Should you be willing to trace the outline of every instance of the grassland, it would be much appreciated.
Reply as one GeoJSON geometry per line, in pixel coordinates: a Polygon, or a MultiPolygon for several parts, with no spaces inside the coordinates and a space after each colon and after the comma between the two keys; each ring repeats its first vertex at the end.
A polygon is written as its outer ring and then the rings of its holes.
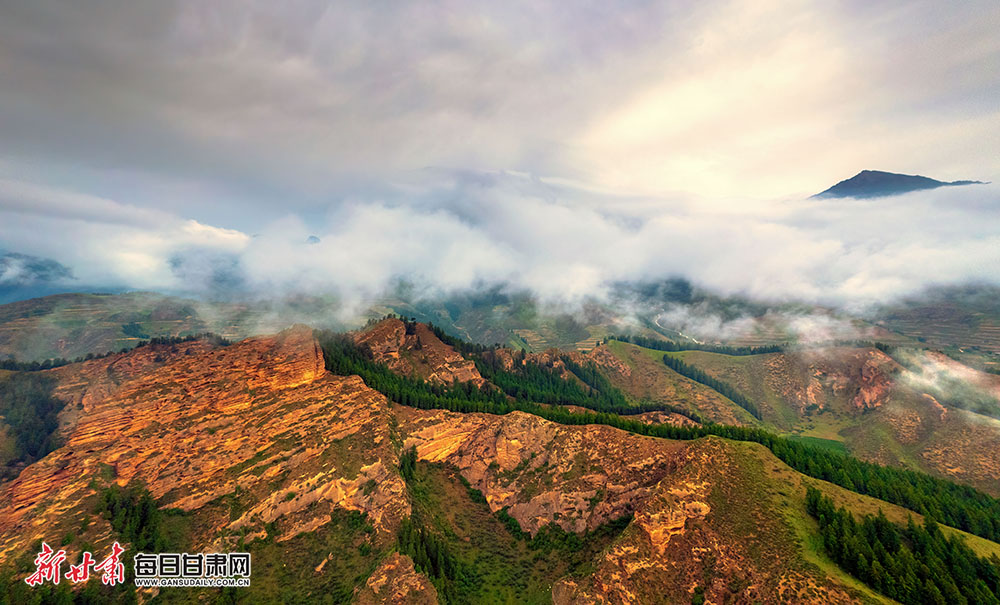
{"type": "MultiPolygon", "coordinates": [[[[873,602],[880,603],[894,602],[872,591],[840,568],[824,553],[817,523],[807,512],[805,506],[805,491],[807,486],[815,487],[834,500],[836,505],[845,507],[857,517],[877,514],[881,509],[888,519],[896,524],[905,525],[911,516],[917,524],[923,522],[921,516],[906,509],[870,497],[855,493],[833,484],[806,476],[795,471],[779,460],[764,447],[753,443],[739,442],[732,445],[761,468],[760,480],[765,486],[774,510],[780,512],[791,527],[795,530],[797,543],[805,559],[842,584],[858,591],[873,602]]],[[[967,533],[947,526],[941,526],[946,535],[959,535],[981,557],[1000,556],[1000,544],[967,533]]]]}
{"type": "MultiPolygon", "coordinates": [[[[995,448],[1000,446],[1000,421],[951,407],[944,414],[917,391],[898,384],[892,385],[887,397],[874,409],[860,410],[850,401],[858,387],[854,372],[860,373],[862,367],[846,348],[838,357],[810,359],[807,354],[788,353],[736,356],[700,351],[686,351],[669,354],[733,386],[759,407],[762,418],[760,424],[777,434],[881,464],[912,469],[967,484],[994,495],[1000,495],[995,448]]],[[[607,344],[615,355],[633,369],[633,384],[623,381],[616,385],[636,397],[662,398],[663,402],[685,405],[717,422],[734,423],[720,418],[717,403],[722,395],[715,394],[705,398],[693,398],[677,386],[682,377],[665,375],[669,371],[660,362],[664,353],[613,341],[607,344]]]]}
{"type": "Polygon", "coordinates": [[[195,603],[212,602],[235,603],[351,603],[357,586],[362,586],[387,551],[380,551],[372,546],[372,530],[365,517],[354,511],[333,508],[330,512],[331,522],[314,531],[305,533],[283,542],[276,542],[275,537],[281,532],[276,523],[270,526],[267,537],[237,547],[250,553],[252,558],[252,575],[250,587],[237,589],[180,588],[161,589],[155,603],[195,603]],[[321,564],[322,574],[316,571],[321,564]]]}
{"type": "Polygon", "coordinates": [[[609,380],[633,399],[672,404],[696,412],[711,421],[728,424],[757,424],[756,420],[746,411],[727,398],[712,389],[680,375],[662,363],[663,352],[657,351],[618,341],[610,341],[606,344],[610,351],[630,369],[630,376],[620,376],[609,371],[609,380]]]}
{"type": "MultiPolygon", "coordinates": [[[[733,532],[732,540],[745,541],[747,536],[757,536],[756,542],[764,543],[768,551],[756,553],[760,565],[774,564],[768,558],[803,567],[801,571],[828,577],[849,590],[857,597],[870,603],[891,603],[845,572],[824,554],[816,522],[808,514],[805,507],[805,483],[812,480],[790,468],[760,444],[724,441],[736,464],[726,470],[726,488],[729,492],[713,498],[713,515],[718,515],[715,522],[733,532]]],[[[832,489],[841,490],[836,486],[830,485],[832,489]]]]}
{"type": "Polygon", "coordinates": [[[800,416],[799,410],[775,389],[775,384],[768,380],[769,376],[773,375],[775,362],[784,354],[778,353],[759,355],[733,356],[701,351],[686,351],[669,354],[700,369],[713,376],[730,384],[759,406],[764,424],[780,431],[787,431],[799,424],[800,416]]]}

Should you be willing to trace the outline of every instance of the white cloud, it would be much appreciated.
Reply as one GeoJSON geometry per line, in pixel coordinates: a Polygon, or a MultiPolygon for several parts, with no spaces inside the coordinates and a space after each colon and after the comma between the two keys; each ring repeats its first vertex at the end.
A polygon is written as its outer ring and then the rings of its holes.
{"type": "MultiPolygon", "coordinates": [[[[911,294],[929,285],[998,280],[995,267],[1000,265],[1000,236],[992,220],[1000,206],[1000,187],[968,186],[869,200],[746,201],[732,206],[701,206],[654,198],[631,201],[508,174],[481,174],[478,179],[452,179],[435,186],[426,181],[406,186],[406,201],[363,200],[332,206],[323,224],[308,224],[294,213],[263,227],[255,237],[166,214],[160,221],[124,225],[115,219],[126,205],[107,200],[112,215],[73,213],[69,216],[7,211],[0,226],[0,240],[11,250],[54,259],[70,267],[83,283],[108,283],[202,294],[217,287],[265,294],[332,292],[356,300],[378,295],[402,279],[433,292],[457,291],[486,284],[529,289],[546,301],[577,302],[589,296],[603,296],[614,282],[662,279],[680,275],[716,292],[774,301],[797,300],[858,308],[911,294]]],[[[52,191],[53,204],[65,198],[63,192],[52,191]]]]}
{"type": "Polygon", "coordinates": [[[83,7],[37,1],[3,8],[0,29],[0,164],[0,247],[56,260],[72,268],[80,283],[190,291],[335,292],[354,298],[372,295],[404,278],[431,289],[457,289],[485,283],[532,289],[548,300],[575,300],[603,292],[611,282],[684,275],[721,293],[858,305],[904,295],[929,284],[998,279],[997,187],[969,187],[870,201],[797,199],[865,168],[920,172],[939,178],[996,179],[995,149],[1000,148],[1000,38],[995,35],[1000,6],[988,0],[947,7],[931,2],[817,4],[798,0],[605,3],[429,3],[417,8],[320,3],[96,3],[83,7]]]}

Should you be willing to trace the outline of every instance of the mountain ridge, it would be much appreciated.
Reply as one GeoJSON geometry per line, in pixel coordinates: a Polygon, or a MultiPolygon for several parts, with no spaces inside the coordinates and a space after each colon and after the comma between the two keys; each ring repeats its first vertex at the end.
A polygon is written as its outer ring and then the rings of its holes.
{"type": "Polygon", "coordinates": [[[841,181],[829,188],[813,196],[809,199],[838,198],[846,197],[861,198],[886,197],[916,191],[952,186],[961,186],[988,183],[973,180],[941,181],[920,175],[912,175],[865,169],[852,177],[841,181]]]}
{"type": "MultiPolygon", "coordinates": [[[[352,334],[316,332],[302,325],[224,346],[212,341],[154,345],[36,373],[52,378],[55,395],[67,403],[59,427],[60,446],[0,486],[0,557],[15,562],[7,588],[20,590],[35,540],[64,546],[71,562],[83,551],[146,532],[190,551],[239,548],[253,554],[255,577],[244,602],[305,601],[326,592],[347,603],[547,602],[785,602],[874,603],[887,601],[829,560],[817,542],[817,522],[808,515],[805,490],[812,487],[856,515],[881,515],[899,527],[920,513],[794,469],[767,445],[709,434],[689,439],[664,438],[607,424],[616,413],[559,422],[515,408],[501,414],[439,407],[481,392],[508,371],[524,388],[545,383],[549,394],[577,392],[557,385],[576,384],[583,393],[611,388],[596,375],[600,368],[636,375],[603,344],[588,353],[548,351],[537,354],[464,344],[416,322],[388,317],[352,334]],[[142,492],[155,513],[131,535],[115,513],[104,514],[100,502],[142,492]],[[407,400],[384,393],[390,375],[405,376],[439,401],[429,408],[402,404],[407,400]],[[337,361],[352,346],[369,362],[348,367],[337,361]]],[[[963,536],[982,558],[1000,552],[1000,544],[942,524],[938,531],[963,536]]],[[[181,588],[163,590],[157,602],[182,602],[181,588]]],[[[812,457],[820,467],[830,461],[821,455],[812,457]]]]}

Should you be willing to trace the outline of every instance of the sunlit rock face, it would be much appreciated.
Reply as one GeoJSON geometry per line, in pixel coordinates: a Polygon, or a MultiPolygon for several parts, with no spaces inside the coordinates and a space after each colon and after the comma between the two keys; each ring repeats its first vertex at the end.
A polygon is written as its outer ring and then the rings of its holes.
{"type": "Polygon", "coordinates": [[[134,480],[142,481],[161,505],[195,512],[224,496],[237,493],[243,503],[241,515],[214,519],[201,528],[199,539],[205,544],[227,541],[229,533],[263,534],[262,525],[280,517],[288,523],[280,541],[326,524],[331,506],[366,512],[382,539],[390,541],[401,518],[409,513],[404,484],[398,474],[398,453],[390,441],[390,406],[382,395],[366,387],[359,377],[338,377],[326,373],[320,349],[309,328],[295,327],[275,336],[251,339],[217,350],[198,343],[152,354],[143,350],[60,369],[60,391],[68,400],[82,402],[76,419],[65,424],[65,445],[25,470],[0,490],[0,553],[15,549],[49,533],[53,524],[70,524],[91,512],[97,493],[91,479],[104,475],[123,486],[134,480]]]}
{"type": "Polygon", "coordinates": [[[485,382],[472,361],[466,359],[452,347],[441,341],[428,326],[422,323],[406,324],[399,319],[391,318],[381,321],[355,335],[355,342],[360,345],[369,348],[375,360],[402,374],[419,377],[434,383],[445,384],[470,382],[478,387],[485,382]]]}
{"type": "Polygon", "coordinates": [[[595,573],[585,578],[565,578],[552,586],[555,603],[629,603],[684,602],[695,586],[704,586],[707,598],[735,598],[735,602],[806,602],[853,603],[857,598],[818,575],[789,562],[798,558],[795,536],[774,511],[768,484],[772,478],[760,472],[761,458],[780,465],[761,445],[735,444],[716,438],[682,442],[644,437],[604,426],[562,426],[519,411],[503,416],[396,408],[406,447],[415,447],[419,460],[455,466],[471,486],[481,491],[492,511],[506,510],[525,531],[535,534],[545,525],[553,522],[568,531],[583,532],[628,514],[634,518],[621,536],[595,560],[595,573]],[[706,586],[704,577],[717,578],[706,586]]]}
{"type": "Polygon", "coordinates": [[[436,589],[426,576],[416,571],[412,560],[409,556],[394,552],[383,560],[368,579],[364,589],[358,594],[357,605],[435,605],[439,602],[436,589]]]}
{"type": "Polygon", "coordinates": [[[633,435],[605,426],[569,427],[549,422],[529,414],[517,412],[502,416],[399,409],[400,429],[409,434],[405,446],[414,446],[420,459],[456,466],[473,487],[481,490],[493,510],[508,509],[524,530],[535,534],[542,525],[555,521],[566,530],[580,532],[631,513],[654,485],[673,467],[673,454],[683,444],[633,435]]]}

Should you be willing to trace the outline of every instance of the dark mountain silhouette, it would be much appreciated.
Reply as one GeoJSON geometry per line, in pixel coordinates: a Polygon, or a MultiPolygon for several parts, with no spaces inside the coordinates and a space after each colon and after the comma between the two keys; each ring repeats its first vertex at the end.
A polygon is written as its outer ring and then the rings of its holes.
{"type": "Polygon", "coordinates": [[[957,186],[977,184],[986,184],[980,181],[965,180],[950,182],[944,182],[918,175],[909,175],[870,170],[864,170],[851,178],[840,182],[826,190],[812,197],[817,198],[849,197],[860,198],[866,198],[896,195],[913,191],[932,189],[945,186],[957,186]]]}

